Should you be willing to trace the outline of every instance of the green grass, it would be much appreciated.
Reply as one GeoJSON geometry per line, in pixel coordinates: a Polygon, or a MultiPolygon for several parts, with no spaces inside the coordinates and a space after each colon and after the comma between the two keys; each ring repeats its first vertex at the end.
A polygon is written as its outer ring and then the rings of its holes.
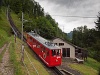
{"type": "MultiPolygon", "coordinates": [[[[10,28],[11,30],[10,25],[7,19],[6,14],[6,8],[2,7],[0,15],[1,19],[0,20],[0,31],[2,29],[6,31],[7,32],[10,32],[10,28]]],[[[7,33],[9,34],[11,33],[7,33]]]]}
{"type": "Polygon", "coordinates": [[[6,14],[6,10],[3,6],[0,13],[0,49],[6,42],[7,44],[8,38],[11,34],[10,32],[11,30],[9,23],[7,20],[6,14]]]}
{"type": "Polygon", "coordinates": [[[84,62],[84,64],[69,64],[70,67],[74,69],[79,71],[80,72],[84,75],[98,75],[98,71],[100,66],[100,62],[98,62],[95,60],[91,58],[88,58],[87,61],[84,62]]]}
{"type": "Polygon", "coordinates": [[[84,75],[98,75],[98,71],[94,69],[91,67],[87,66],[83,64],[70,64],[70,67],[74,69],[79,71],[80,72],[84,75]]]}
{"type": "MultiPolygon", "coordinates": [[[[32,50],[31,51],[27,45],[25,45],[25,49],[27,54],[28,54],[29,57],[32,62],[32,63],[36,68],[40,75],[49,75],[49,74],[41,63],[35,58],[34,59],[34,54],[32,50]]],[[[29,61],[28,57],[26,55],[24,51],[24,62],[26,65],[30,73],[30,75],[37,75],[37,74],[35,70],[32,66],[30,62],[29,61]]],[[[21,40],[17,39],[17,43],[15,44],[16,48],[15,47],[16,53],[17,61],[20,61],[21,59],[21,52],[20,54],[21,50],[21,42],[22,44],[21,40]]],[[[26,70],[24,65],[21,66],[23,74],[26,75],[27,75],[27,70],[26,70]]]]}
{"type": "MultiPolygon", "coordinates": [[[[23,75],[22,71],[21,70],[21,65],[19,61],[17,61],[16,52],[15,54],[16,50],[15,52],[15,47],[14,40],[12,40],[12,44],[11,42],[9,53],[10,53],[10,61],[12,65],[12,68],[14,68],[14,75],[23,75]]],[[[12,39],[14,38],[12,37],[11,37],[12,39]]]]}
{"type": "Polygon", "coordinates": [[[97,61],[91,58],[88,58],[86,62],[84,64],[91,67],[96,70],[99,70],[100,66],[100,62],[97,61]]]}
{"type": "Polygon", "coordinates": [[[0,35],[0,49],[6,42],[7,44],[8,39],[7,34],[4,30],[0,29],[0,33],[3,33],[1,34],[0,35]]]}

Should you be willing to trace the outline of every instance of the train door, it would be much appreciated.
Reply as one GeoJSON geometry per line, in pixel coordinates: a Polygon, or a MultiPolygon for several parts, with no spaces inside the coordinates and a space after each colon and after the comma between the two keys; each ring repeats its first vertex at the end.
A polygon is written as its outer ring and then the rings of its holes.
{"type": "Polygon", "coordinates": [[[44,60],[46,56],[45,51],[45,47],[43,45],[41,48],[41,55],[44,60]]]}
{"type": "Polygon", "coordinates": [[[36,42],[36,49],[37,47],[36,52],[39,54],[41,54],[41,46],[39,42],[36,42]]]}
{"type": "Polygon", "coordinates": [[[29,37],[29,43],[32,48],[33,40],[32,42],[32,37],[29,37]]]}

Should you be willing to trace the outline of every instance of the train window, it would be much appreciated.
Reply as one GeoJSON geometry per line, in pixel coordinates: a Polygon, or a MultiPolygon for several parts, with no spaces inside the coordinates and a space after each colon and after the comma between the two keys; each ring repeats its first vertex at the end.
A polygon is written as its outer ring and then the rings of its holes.
{"type": "Polygon", "coordinates": [[[60,55],[60,50],[55,50],[57,51],[57,55],[60,55]]]}
{"type": "Polygon", "coordinates": [[[56,51],[54,50],[52,50],[52,56],[55,56],[56,55],[56,51]]]}
{"type": "Polygon", "coordinates": [[[42,51],[42,45],[41,47],[41,53],[42,51]]]}
{"type": "Polygon", "coordinates": [[[57,50],[52,50],[52,56],[58,55],[57,56],[61,55],[60,54],[60,50],[59,49],[57,50]]]}
{"type": "Polygon", "coordinates": [[[49,56],[49,51],[47,51],[47,56],[49,56]]]}
{"type": "Polygon", "coordinates": [[[27,38],[30,38],[29,34],[28,36],[27,34],[27,38]]]}
{"type": "Polygon", "coordinates": [[[30,41],[32,41],[32,37],[30,37],[30,41]]]}
{"type": "Polygon", "coordinates": [[[34,38],[33,41],[34,43],[34,38]]]}
{"type": "Polygon", "coordinates": [[[45,52],[45,47],[40,47],[42,48],[41,51],[41,52],[45,52]]]}
{"type": "Polygon", "coordinates": [[[45,47],[43,47],[43,52],[45,52],[45,47]]]}
{"type": "Polygon", "coordinates": [[[37,41],[37,48],[40,48],[40,45],[37,41]]]}
{"type": "Polygon", "coordinates": [[[37,48],[40,48],[40,45],[38,43],[37,48]]]}

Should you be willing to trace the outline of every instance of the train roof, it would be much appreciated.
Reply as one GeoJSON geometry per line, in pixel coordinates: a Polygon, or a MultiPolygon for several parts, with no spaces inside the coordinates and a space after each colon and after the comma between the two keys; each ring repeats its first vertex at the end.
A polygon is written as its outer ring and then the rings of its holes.
{"type": "Polygon", "coordinates": [[[35,39],[46,47],[50,49],[62,49],[60,47],[56,45],[52,42],[48,40],[45,39],[39,35],[33,32],[29,32],[28,34],[35,39]]]}

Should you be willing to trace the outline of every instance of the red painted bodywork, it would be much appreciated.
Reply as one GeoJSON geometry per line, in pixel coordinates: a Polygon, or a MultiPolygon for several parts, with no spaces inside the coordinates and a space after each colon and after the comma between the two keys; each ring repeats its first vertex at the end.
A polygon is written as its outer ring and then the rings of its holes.
{"type": "Polygon", "coordinates": [[[61,65],[62,57],[61,59],[62,54],[61,53],[61,48],[60,51],[60,55],[58,56],[52,56],[52,50],[51,50],[48,48],[47,48],[35,39],[29,35],[27,33],[27,43],[31,48],[39,57],[48,67],[52,67],[61,65]],[[45,52],[42,50],[45,49],[45,52]],[[30,40],[30,38],[31,38],[31,39],[30,40]]]}

